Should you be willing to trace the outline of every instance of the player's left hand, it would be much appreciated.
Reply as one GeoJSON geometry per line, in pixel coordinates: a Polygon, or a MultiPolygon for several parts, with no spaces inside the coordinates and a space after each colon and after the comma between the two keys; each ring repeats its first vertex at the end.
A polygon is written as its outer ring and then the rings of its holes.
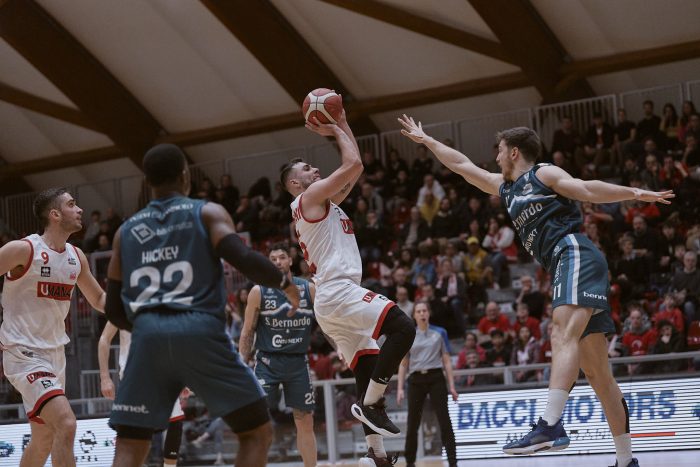
{"type": "Polygon", "coordinates": [[[305,127],[310,130],[320,135],[325,137],[330,136],[335,136],[337,131],[341,131],[337,125],[329,123],[330,124],[321,123],[316,117],[312,117],[306,121],[305,127]]]}
{"type": "Polygon", "coordinates": [[[398,120],[402,125],[405,128],[401,130],[401,134],[407,137],[413,141],[417,143],[423,143],[427,135],[423,131],[421,122],[416,123],[412,116],[410,117],[403,113],[403,118],[399,117],[398,120]]]}
{"type": "Polygon", "coordinates": [[[636,194],[636,200],[652,203],[658,202],[664,204],[672,204],[668,199],[676,197],[672,190],[668,190],[660,192],[655,192],[647,190],[639,190],[636,194]]]}
{"type": "Polygon", "coordinates": [[[287,298],[288,302],[290,306],[290,310],[286,313],[289,318],[295,314],[300,302],[300,295],[298,287],[293,283],[291,283],[283,290],[287,298]]]}
{"type": "Polygon", "coordinates": [[[451,387],[450,390],[451,395],[454,402],[457,402],[458,400],[459,395],[455,388],[456,387],[451,387]]]}

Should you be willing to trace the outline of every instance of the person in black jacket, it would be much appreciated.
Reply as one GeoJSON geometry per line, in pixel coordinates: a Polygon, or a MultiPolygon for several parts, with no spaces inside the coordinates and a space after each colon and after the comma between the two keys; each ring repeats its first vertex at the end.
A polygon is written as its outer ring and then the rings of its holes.
{"type": "Polygon", "coordinates": [[[427,223],[422,217],[418,208],[414,206],[411,208],[410,215],[410,220],[402,226],[400,235],[402,244],[409,247],[416,247],[430,236],[430,229],[427,223]]]}
{"type": "Polygon", "coordinates": [[[447,327],[448,333],[452,336],[463,336],[466,329],[465,315],[464,311],[467,298],[466,292],[467,288],[466,282],[454,272],[452,261],[449,259],[444,259],[440,265],[440,272],[439,277],[435,286],[435,295],[450,309],[455,325],[447,327]]]}
{"type": "MultiPolygon", "coordinates": [[[[665,354],[683,352],[685,348],[682,335],[676,331],[672,323],[666,320],[662,320],[657,324],[658,336],[656,343],[651,352],[653,354],[665,354]]],[[[681,371],[686,364],[686,360],[679,360],[668,360],[655,362],[655,372],[660,373],[669,373],[681,371]]]]}

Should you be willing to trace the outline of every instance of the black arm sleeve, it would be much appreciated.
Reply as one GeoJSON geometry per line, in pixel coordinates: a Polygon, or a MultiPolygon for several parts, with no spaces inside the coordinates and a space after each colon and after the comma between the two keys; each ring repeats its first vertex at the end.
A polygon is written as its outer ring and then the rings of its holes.
{"type": "Polygon", "coordinates": [[[120,329],[131,331],[132,329],[132,324],[127,318],[121,297],[122,282],[110,279],[108,279],[106,296],[105,311],[106,319],[120,329]]]}
{"type": "Polygon", "coordinates": [[[237,234],[232,233],[220,240],[216,247],[216,254],[228,262],[255,283],[269,287],[278,288],[283,280],[283,274],[269,260],[259,253],[252,250],[243,243],[237,234]]]}

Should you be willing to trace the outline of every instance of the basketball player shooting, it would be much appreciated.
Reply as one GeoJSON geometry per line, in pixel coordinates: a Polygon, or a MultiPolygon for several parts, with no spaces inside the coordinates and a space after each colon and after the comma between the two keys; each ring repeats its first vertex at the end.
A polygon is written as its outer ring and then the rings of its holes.
{"type": "Polygon", "coordinates": [[[352,132],[347,123],[344,111],[340,111],[336,124],[321,124],[312,116],[305,126],[319,135],[334,137],[340,149],[342,160],[341,166],[325,179],[321,177],[318,169],[300,159],[293,160],[282,168],[281,183],[295,198],[291,205],[300,246],[316,282],[315,312],[317,320],[322,329],[337,345],[338,350],[354,372],[360,400],[351,408],[354,416],[362,421],[369,449],[368,455],[359,461],[361,466],[391,466],[395,460],[387,457],[382,436],[394,437],[401,433],[386,415],[383,395],[390,379],[397,369],[400,362],[411,347],[415,336],[415,327],[409,318],[390,299],[359,286],[362,275],[362,264],[351,221],[339,206],[361,175],[363,168],[358,147],[352,132]],[[375,340],[382,334],[387,337],[380,351],[375,340]]]}
{"type": "Polygon", "coordinates": [[[634,199],[652,203],[670,204],[669,198],[676,196],[671,191],[655,192],[612,184],[596,180],[583,181],[572,177],[565,171],[553,165],[535,163],[541,152],[540,138],[533,130],[521,126],[497,133],[498,149],[497,161],[502,173],[491,173],[478,167],[465,155],[437,141],[424,132],[421,123],[405,115],[398,119],[403,127],[402,134],[417,143],[424,144],[446,166],[470,183],[488,194],[499,195],[508,212],[525,248],[553,276],[552,289],[553,323],[552,336],[552,364],[547,403],[544,413],[532,430],[521,439],[505,445],[504,453],[524,455],[565,449],[570,443],[560,418],[581,367],[603,407],[614,439],[617,460],[615,467],[638,467],[638,461],[632,456],[628,408],[608,363],[606,334],[615,332],[607,296],[609,288],[607,262],[600,252],[581,231],[582,217],[576,201],[607,203],[634,199]]]}

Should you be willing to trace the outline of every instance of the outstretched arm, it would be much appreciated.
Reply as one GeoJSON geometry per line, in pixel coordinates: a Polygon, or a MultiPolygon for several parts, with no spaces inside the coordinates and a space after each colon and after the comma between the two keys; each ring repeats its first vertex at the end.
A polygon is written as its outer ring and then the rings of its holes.
{"type": "Polygon", "coordinates": [[[412,117],[408,117],[404,113],[403,118],[398,119],[404,128],[401,133],[416,143],[423,144],[446,166],[454,172],[460,175],[469,183],[475,186],[484,192],[495,195],[499,195],[499,188],[504,181],[502,175],[489,172],[475,165],[467,156],[452,148],[436,140],[428,135],[423,131],[421,122],[416,123],[412,117]]]}
{"type": "Polygon", "coordinates": [[[553,166],[544,166],[537,170],[536,175],[543,183],[562,196],[579,201],[589,201],[595,203],[609,203],[630,200],[638,200],[652,203],[657,202],[664,204],[670,204],[669,198],[676,197],[672,190],[657,192],[613,184],[597,180],[590,180],[584,181],[573,177],[559,167],[553,166]]]}
{"type": "Polygon", "coordinates": [[[353,135],[348,126],[344,111],[338,124],[321,124],[315,119],[306,123],[306,128],[322,136],[334,136],[338,145],[341,155],[341,166],[330,175],[313,183],[304,193],[304,206],[322,206],[325,213],[325,205],[327,200],[331,200],[337,204],[345,198],[363,171],[363,167],[358,148],[353,135]]]}

